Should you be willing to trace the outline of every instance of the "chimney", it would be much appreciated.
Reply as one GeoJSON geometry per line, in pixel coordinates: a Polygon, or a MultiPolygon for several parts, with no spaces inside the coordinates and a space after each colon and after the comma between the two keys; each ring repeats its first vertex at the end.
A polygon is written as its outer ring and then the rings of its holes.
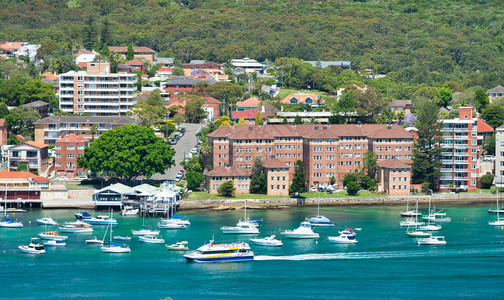
{"type": "Polygon", "coordinates": [[[251,126],[249,126],[249,130],[253,130],[253,127],[251,126]]]}
{"type": "Polygon", "coordinates": [[[387,125],[387,129],[391,129],[392,127],[390,120],[387,125]]]}
{"type": "Polygon", "coordinates": [[[318,126],[314,126],[314,130],[318,130],[319,129],[318,126]]]}
{"type": "Polygon", "coordinates": [[[361,126],[362,124],[361,120],[360,122],[359,120],[357,123],[358,126],[361,126]]]}
{"type": "Polygon", "coordinates": [[[327,126],[323,126],[323,129],[326,130],[329,128],[327,126]]]}
{"type": "Polygon", "coordinates": [[[265,113],[265,106],[263,105],[262,104],[261,113],[265,113]]]}

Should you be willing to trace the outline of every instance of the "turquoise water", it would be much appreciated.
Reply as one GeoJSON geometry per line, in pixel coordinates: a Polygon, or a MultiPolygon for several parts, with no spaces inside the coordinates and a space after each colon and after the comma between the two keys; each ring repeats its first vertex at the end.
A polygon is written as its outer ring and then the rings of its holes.
{"type": "MultiPolygon", "coordinates": [[[[444,207],[453,221],[445,224],[439,234],[446,236],[447,246],[417,246],[415,239],[406,237],[404,228],[399,228],[399,213],[405,207],[360,207],[322,208],[321,213],[337,223],[334,228],[317,229],[321,236],[318,240],[284,240],[284,247],[272,248],[251,245],[258,259],[250,262],[210,264],[186,263],[181,252],[169,252],[163,244],[142,244],[134,237],[130,243],[132,254],[103,254],[97,245],[85,245],[84,241],[95,235],[102,239],[106,227],[95,226],[94,234],[69,234],[66,247],[48,248],[45,255],[31,255],[18,252],[17,245],[29,243],[31,237],[44,230],[44,226],[37,225],[35,220],[48,214],[60,223],[74,220],[74,210],[35,210],[15,216],[26,225],[23,229],[0,229],[0,299],[42,299],[95,298],[158,299],[169,297],[176,299],[229,299],[240,297],[271,299],[401,298],[412,297],[433,298],[454,297],[481,298],[502,298],[501,286],[504,281],[504,229],[487,225],[497,217],[487,213],[488,206],[464,207],[444,207]],[[327,236],[335,235],[347,226],[363,228],[357,233],[358,245],[337,245],[328,243],[327,236]]],[[[215,236],[216,242],[246,240],[247,236],[233,236],[220,234],[219,226],[234,225],[243,215],[241,211],[227,212],[185,212],[192,224],[187,230],[161,232],[168,244],[183,240],[189,241],[190,249],[195,249],[215,236]]],[[[249,211],[249,217],[264,218],[260,236],[266,236],[283,230],[297,228],[304,218],[316,214],[316,208],[294,208],[272,211],[249,211]]],[[[119,223],[114,229],[114,235],[130,235],[130,230],[142,227],[142,218],[115,216],[119,223]]],[[[146,224],[155,225],[155,219],[146,219],[146,224]]]]}

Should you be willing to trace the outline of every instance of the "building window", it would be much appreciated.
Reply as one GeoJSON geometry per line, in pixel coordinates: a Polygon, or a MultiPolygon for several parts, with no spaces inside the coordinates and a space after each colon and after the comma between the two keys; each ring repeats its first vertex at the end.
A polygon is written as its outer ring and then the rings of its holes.
{"type": "Polygon", "coordinates": [[[75,158],[75,154],[67,154],[67,158],[75,158]]]}
{"type": "Polygon", "coordinates": [[[59,154],[55,154],[55,158],[61,158],[61,154],[57,153],[59,154]]]}
{"type": "Polygon", "coordinates": [[[56,145],[55,148],[55,150],[60,150],[61,149],[61,145],[56,145]]]}
{"type": "Polygon", "coordinates": [[[60,162],[56,162],[55,165],[56,167],[60,167],[61,165],[61,163],[60,162]]]}

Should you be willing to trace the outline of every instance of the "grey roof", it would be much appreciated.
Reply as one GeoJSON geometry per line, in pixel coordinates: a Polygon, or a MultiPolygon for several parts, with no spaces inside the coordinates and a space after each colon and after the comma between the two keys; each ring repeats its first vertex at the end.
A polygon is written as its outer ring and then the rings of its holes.
{"type": "Polygon", "coordinates": [[[388,105],[391,107],[402,107],[411,106],[412,104],[412,100],[394,100],[388,105]]]}
{"type": "Polygon", "coordinates": [[[41,107],[44,106],[48,106],[49,104],[49,103],[42,101],[33,101],[35,102],[31,102],[23,105],[24,106],[35,108],[41,107]]]}
{"type": "Polygon", "coordinates": [[[504,87],[503,87],[499,85],[497,85],[497,86],[491,89],[487,90],[487,93],[504,93],[504,87]]]}
{"type": "Polygon", "coordinates": [[[103,116],[50,116],[37,121],[33,124],[43,124],[66,123],[72,122],[79,123],[109,123],[121,125],[130,124],[136,125],[140,123],[131,117],[115,116],[109,116],[111,117],[103,116]]]}
{"type": "Polygon", "coordinates": [[[191,60],[189,64],[202,64],[206,62],[205,60],[191,60]]]}
{"type": "MultiPolygon", "coordinates": [[[[277,114],[280,110],[272,105],[266,104],[267,105],[263,105],[264,109],[264,113],[270,113],[277,114]]],[[[260,110],[262,111],[263,109],[261,106],[260,110]]]]}
{"type": "Polygon", "coordinates": [[[338,66],[344,68],[351,68],[351,61],[305,61],[303,62],[309,63],[313,66],[317,66],[318,63],[320,63],[320,66],[323,68],[331,66],[338,66]]]}
{"type": "Polygon", "coordinates": [[[191,84],[193,85],[201,81],[205,81],[209,84],[213,84],[218,82],[218,81],[213,79],[199,78],[177,78],[167,82],[167,85],[182,85],[191,84]]]}
{"type": "Polygon", "coordinates": [[[46,78],[42,78],[42,82],[43,81],[47,83],[54,84],[52,85],[58,86],[58,84],[59,80],[54,81],[50,79],[46,78]]]}
{"type": "Polygon", "coordinates": [[[154,62],[154,64],[173,64],[175,59],[173,58],[167,58],[161,57],[157,57],[154,62]]]}
{"type": "Polygon", "coordinates": [[[95,192],[94,194],[100,193],[105,191],[110,190],[115,192],[119,194],[123,194],[132,188],[128,186],[120,183],[117,183],[103,188],[95,192]]]}

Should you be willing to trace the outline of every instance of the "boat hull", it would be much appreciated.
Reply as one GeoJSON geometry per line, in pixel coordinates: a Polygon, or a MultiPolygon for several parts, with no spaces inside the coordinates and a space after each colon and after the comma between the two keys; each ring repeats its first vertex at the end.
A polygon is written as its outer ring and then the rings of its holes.
{"type": "Polygon", "coordinates": [[[292,239],[312,239],[319,238],[319,234],[305,234],[287,233],[282,234],[287,238],[292,239]]]}
{"type": "Polygon", "coordinates": [[[221,229],[223,234],[259,234],[259,230],[248,230],[230,229],[221,229]]]}
{"type": "Polygon", "coordinates": [[[187,251],[190,249],[187,247],[179,247],[167,246],[167,250],[168,249],[172,251],[187,251]]]}
{"type": "Polygon", "coordinates": [[[165,243],[165,240],[163,239],[147,239],[139,238],[139,241],[144,243],[159,244],[165,243]]]}
{"type": "Polygon", "coordinates": [[[418,238],[427,238],[431,236],[432,235],[431,233],[421,232],[407,232],[407,236],[409,237],[418,238]]]}
{"type": "Polygon", "coordinates": [[[5,222],[0,222],[0,227],[5,228],[22,228],[23,226],[23,224],[21,223],[16,223],[18,222],[13,223],[5,222]]]}
{"type": "Polygon", "coordinates": [[[220,263],[233,262],[250,261],[254,259],[254,255],[252,254],[250,255],[238,255],[229,256],[207,257],[202,257],[190,256],[184,255],[184,258],[186,258],[187,262],[210,263],[220,263]]]}
{"type": "Polygon", "coordinates": [[[165,224],[159,224],[156,226],[160,229],[179,230],[177,229],[186,229],[186,226],[184,225],[165,224]]]}
{"type": "Polygon", "coordinates": [[[131,251],[129,247],[126,248],[122,247],[101,247],[102,252],[107,253],[131,253],[131,251]]]}
{"type": "Polygon", "coordinates": [[[159,235],[160,232],[159,231],[143,230],[138,230],[136,231],[132,231],[132,234],[136,236],[141,235],[159,235]]]}
{"type": "Polygon", "coordinates": [[[504,226],[504,220],[498,220],[500,221],[489,222],[489,225],[496,226],[504,226]]]}
{"type": "Polygon", "coordinates": [[[93,231],[93,229],[91,228],[78,229],[72,228],[59,228],[60,232],[65,233],[92,233],[93,231]]]}
{"type": "Polygon", "coordinates": [[[37,223],[41,225],[50,225],[52,226],[57,225],[57,222],[53,221],[52,222],[50,221],[37,220],[37,223]]]}
{"type": "Polygon", "coordinates": [[[18,246],[18,250],[19,248],[21,252],[31,254],[45,254],[45,250],[36,250],[31,248],[27,246],[18,246]]]}
{"type": "Polygon", "coordinates": [[[38,234],[38,236],[40,239],[47,240],[56,240],[54,239],[60,240],[64,240],[68,239],[68,236],[58,236],[41,234],[38,234]]]}

